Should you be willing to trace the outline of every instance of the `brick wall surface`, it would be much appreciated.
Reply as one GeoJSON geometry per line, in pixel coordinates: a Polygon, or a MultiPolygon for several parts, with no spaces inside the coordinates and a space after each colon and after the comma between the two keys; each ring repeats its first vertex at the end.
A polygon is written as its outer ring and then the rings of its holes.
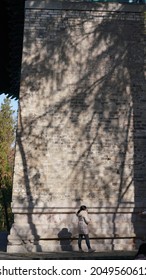
{"type": "Polygon", "coordinates": [[[81,204],[87,204],[92,221],[90,228],[90,236],[95,247],[100,250],[132,249],[135,245],[135,239],[145,235],[146,227],[145,221],[136,214],[146,206],[146,175],[145,171],[146,163],[146,115],[145,50],[145,6],[139,5],[88,3],[67,3],[67,1],[26,1],[22,67],[20,97],[19,118],[17,134],[12,206],[15,218],[9,238],[8,250],[18,251],[29,250],[34,251],[61,250],[60,237],[72,238],[72,242],[65,243],[68,249],[76,249],[77,227],[77,219],[75,213],[81,204]],[[21,244],[25,239],[25,246],[21,244]]]}

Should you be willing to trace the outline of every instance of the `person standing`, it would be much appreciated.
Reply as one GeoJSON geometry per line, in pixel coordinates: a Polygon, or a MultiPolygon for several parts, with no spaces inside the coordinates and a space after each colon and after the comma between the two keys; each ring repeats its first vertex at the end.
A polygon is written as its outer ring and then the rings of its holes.
{"type": "Polygon", "coordinates": [[[84,205],[82,205],[78,211],[77,213],[78,221],[78,228],[79,234],[78,243],[79,251],[81,252],[85,252],[82,249],[82,241],[84,237],[85,239],[88,250],[88,252],[91,252],[89,253],[96,251],[92,249],[90,244],[89,235],[88,225],[90,224],[90,220],[88,214],[87,207],[84,205]]]}

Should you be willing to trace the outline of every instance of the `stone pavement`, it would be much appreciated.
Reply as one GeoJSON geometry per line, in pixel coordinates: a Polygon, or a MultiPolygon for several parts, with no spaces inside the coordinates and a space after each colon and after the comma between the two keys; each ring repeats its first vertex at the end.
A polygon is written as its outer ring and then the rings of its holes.
{"type": "Polygon", "coordinates": [[[98,252],[90,253],[86,252],[82,253],[76,251],[68,252],[67,251],[61,252],[48,252],[42,253],[44,252],[30,253],[14,253],[14,254],[1,251],[0,252],[0,260],[130,260],[134,259],[134,255],[136,254],[136,251],[114,251],[98,252]]]}

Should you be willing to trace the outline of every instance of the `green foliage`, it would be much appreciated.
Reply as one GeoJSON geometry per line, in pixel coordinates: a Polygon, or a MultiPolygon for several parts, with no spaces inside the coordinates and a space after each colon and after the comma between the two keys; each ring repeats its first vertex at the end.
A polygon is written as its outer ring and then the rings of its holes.
{"type": "Polygon", "coordinates": [[[13,115],[14,111],[11,108],[11,103],[10,99],[6,98],[5,97],[3,104],[1,105],[0,112],[0,230],[9,230],[12,217],[11,209],[10,205],[11,201],[12,185],[13,169],[14,155],[14,151],[15,129],[15,121],[13,115]]]}

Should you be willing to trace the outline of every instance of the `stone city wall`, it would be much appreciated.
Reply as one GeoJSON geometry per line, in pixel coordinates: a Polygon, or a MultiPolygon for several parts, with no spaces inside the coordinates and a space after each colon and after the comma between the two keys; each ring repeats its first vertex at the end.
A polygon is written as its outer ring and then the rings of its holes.
{"type": "Polygon", "coordinates": [[[139,5],[93,3],[58,1],[38,1],[26,1],[20,98],[13,189],[12,207],[15,219],[9,237],[8,251],[38,251],[77,250],[77,218],[75,213],[82,204],[87,205],[92,222],[90,228],[91,245],[98,250],[132,249],[135,245],[135,239],[143,236],[146,231],[146,223],[136,214],[146,206],[146,179],[145,170],[146,146],[145,142],[146,132],[145,61],[145,6],[139,5]]]}

